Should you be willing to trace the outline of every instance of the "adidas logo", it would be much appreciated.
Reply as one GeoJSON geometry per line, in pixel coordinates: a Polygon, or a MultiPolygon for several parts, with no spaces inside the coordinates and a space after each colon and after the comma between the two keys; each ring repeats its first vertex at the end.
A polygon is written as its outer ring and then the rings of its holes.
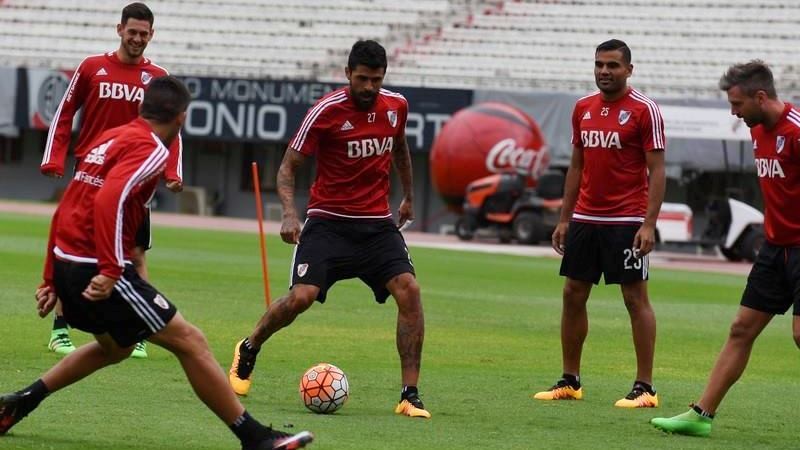
{"type": "Polygon", "coordinates": [[[101,68],[96,72],[95,76],[104,76],[108,75],[107,71],[103,68],[101,68]]]}
{"type": "Polygon", "coordinates": [[[348,120],[341,126],[340,131],[348,131],[354,129],[354,127],[348,120]]]}
{"type": "Polygon", "coordinates": [[[591,116],[589,111],[586,111],[582,119],[583,120],[587,120],[591,119],[591,116]]]}

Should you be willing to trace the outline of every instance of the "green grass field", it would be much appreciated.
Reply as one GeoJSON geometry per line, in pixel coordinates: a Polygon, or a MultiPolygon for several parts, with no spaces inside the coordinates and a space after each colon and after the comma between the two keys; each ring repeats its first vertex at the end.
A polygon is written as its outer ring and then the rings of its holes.
{"type": "MultiPolygon", "coordinates": [[[[799,388],[797,351],[791,337],[790,317],[778,317],[758,341],[747,372],[726,398],[709,440],[665,435],[648,426],[649,417],[679,413],[699,396],[737,308],[745,277],[652,269],[651,295],[658,321],[655,381],[663,403],[659,410],[618,410],[611,405],[628,391],[636,371],[628,319],[618,288],[596,287],[590,302],[590,331],[583,358],[584,402],[535,403],[528,395],[553,383],[560,374],[559,316],[562,281],[557,275],[557,260],[411,248],[423,292],[427,327],[420,390],[434,418],[428,422],[393,415],[399,392],[399,364],[394,341],[396,310],[392,303],[376,306],[367,287],[355,281],[340,282],[330,291],[327,304],[315,306],[264,346],[246,407],[258,418],[279,428],[293,423],[293,430],[310,429],[317,435],[316,449],[464,449],[468,448],[541,449],[676,448],[798,448],[795,424],[799,388]],[[332,416],[316,415],[303,408],[296,389],[303,370],[322,360],[342,367],[351,382],[351,398],[342,410],[332,416]]],[[[52,396],[0,441],[0,449],[232,449],[238,445],[232,434],[194,397],[176,361],[168,352],[150,345],[150,359],[125,361],[52,396]]],[[[227,369],[235,341],[249,333],[263,310],[257,235],[251,234],[156,228],[149,258],[151,279],[188,319],[204,330],[219,361],[227,369]]],[[[12,391],[30,383],[59,359],[46,349],[51,320],[36,316],[32,293],[39,282],[49,220],[41,218],[0,213],[0,391],[12,391]]],[[[279,297],[286,288],[291,247],[270,236],[268,242],[272,296],[279,297]]],[[[75,341],[86,342],[89,336],[75,331],[75,341]]]]}

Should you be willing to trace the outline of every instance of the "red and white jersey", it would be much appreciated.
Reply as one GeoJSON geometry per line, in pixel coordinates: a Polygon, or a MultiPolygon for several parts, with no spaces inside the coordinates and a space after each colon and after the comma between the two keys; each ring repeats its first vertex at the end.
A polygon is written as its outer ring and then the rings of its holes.
{"type": "MultiPolygon", "coordinates": [[[[64,164],[70,143],[73,119],[79,109],[83,109],[78,140],[75,152],[76,158],[83,158],[88,150],[88,144],[95,141],[104,131],[126,124],[139,116],[139,106],[143,100],[144,92],[151,80],[169,74],[165,69],[144,58],[137,64],[126,64],[119,60],[116,52],[109,52],[104,54],[91,56],[84,59],[74,73],[70,83],[51,123],[40,169],[43,173],[64,174],[64,164]]],[[[182,181],[182,142],[180,137],[172,143],[165,178],[171,181],[182,181]]]]}
{"type": "Polygon", "coordinates": [[[98,264],[99,273],[115,279],[119,278],[135,244],[135,235],[146,214],[146,206],[155,192],[159,175],[163,172],[169,152],[145,120],[139,118],[125,125],[107,131],[85,148],[81,159],[52,220],[44,278],[46,283],[52,281],[52,257],[73,261],[98,264]]]}
{"type": "Polygon", "coordinates": [[[612,103],[604,101],[600,92],[579,99],[574,109],[572,119],[573,130],[572,143],[575,148],[582,150],[584,162],[579,193],[572,220],[587,222],[611,224],[622,223],[642,223],[647,210],[648,196],[648,182],[646,152],[666,149],[663,120],[659,109],[655,102],[633,89],[629,89],[626,95],[612,103]]]}
{"type": "Polygon", "coordinates": [[[800,247],[800,111],[787,103],[780,119],[773,128],[767,129],[761,124],[750,129],[753,141],[755,165],[765,205],[765,215],[764,226],[767,241],[777,246],[800,247]]]}
{"type": "Polygon", "coordinates": [[[291,148],[308,156],[315,156],[317,163],[316,179],[311,187],[307,215],[358,219],[391,218],[388,198],[390,183],[389,178],[393,150],[404,135],[408,112],[407,100],[400,94],[381,89],[373,106],[367,110],[359,110],[350,96],[349,88],[345,87],[329,93],[317,102],[307,113],[298,131],[290,142],[291,148]]]}

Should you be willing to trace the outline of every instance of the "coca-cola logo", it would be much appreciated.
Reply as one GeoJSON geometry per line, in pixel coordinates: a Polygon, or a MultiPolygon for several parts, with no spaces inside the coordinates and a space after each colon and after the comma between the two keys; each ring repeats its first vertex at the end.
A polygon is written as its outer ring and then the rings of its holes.
{"type": "Polygon", "coordinates": [[[528,149],[518,146],[514,138],[507,138],[496,143],[489,151],[486,160],[486,166],[489,171],[495,173],[507,172],[511,168],[519,174],[529,176],[533,179],[537,179],[545,168],[545,160],[546,151],[545,147],[538,149],[528,149]]]}

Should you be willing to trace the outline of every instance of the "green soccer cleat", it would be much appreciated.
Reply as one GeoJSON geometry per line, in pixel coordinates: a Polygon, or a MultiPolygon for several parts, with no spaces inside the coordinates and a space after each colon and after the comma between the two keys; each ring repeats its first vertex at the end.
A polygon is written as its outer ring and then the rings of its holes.
{"type": "Polygon", "coordinates": [[[711,433],[712,418],[702,416],[692,409],[690,410],[682,414],[669,418],[653,418],[650,422],[654,427],[668,433],[673,433],[690,436],[707,437],[711,433]]]}
{"type": "Polygon", "coordinates": [[[135,347],[130,356],[133,358],[142,359],[148,358],[148,355],[146,349],[146,344],[144,341],[140,341],[142,342],[137,343],[135,347]]]}
{"type": "Polygon", "coordinates": [[[51,333],[51,338],[48,345],[49,350],[61,355],[66,355],[76,350],[76,348],[73,344],[70,338],[68,329],[66,328],[53,329],[51,333]]]}

